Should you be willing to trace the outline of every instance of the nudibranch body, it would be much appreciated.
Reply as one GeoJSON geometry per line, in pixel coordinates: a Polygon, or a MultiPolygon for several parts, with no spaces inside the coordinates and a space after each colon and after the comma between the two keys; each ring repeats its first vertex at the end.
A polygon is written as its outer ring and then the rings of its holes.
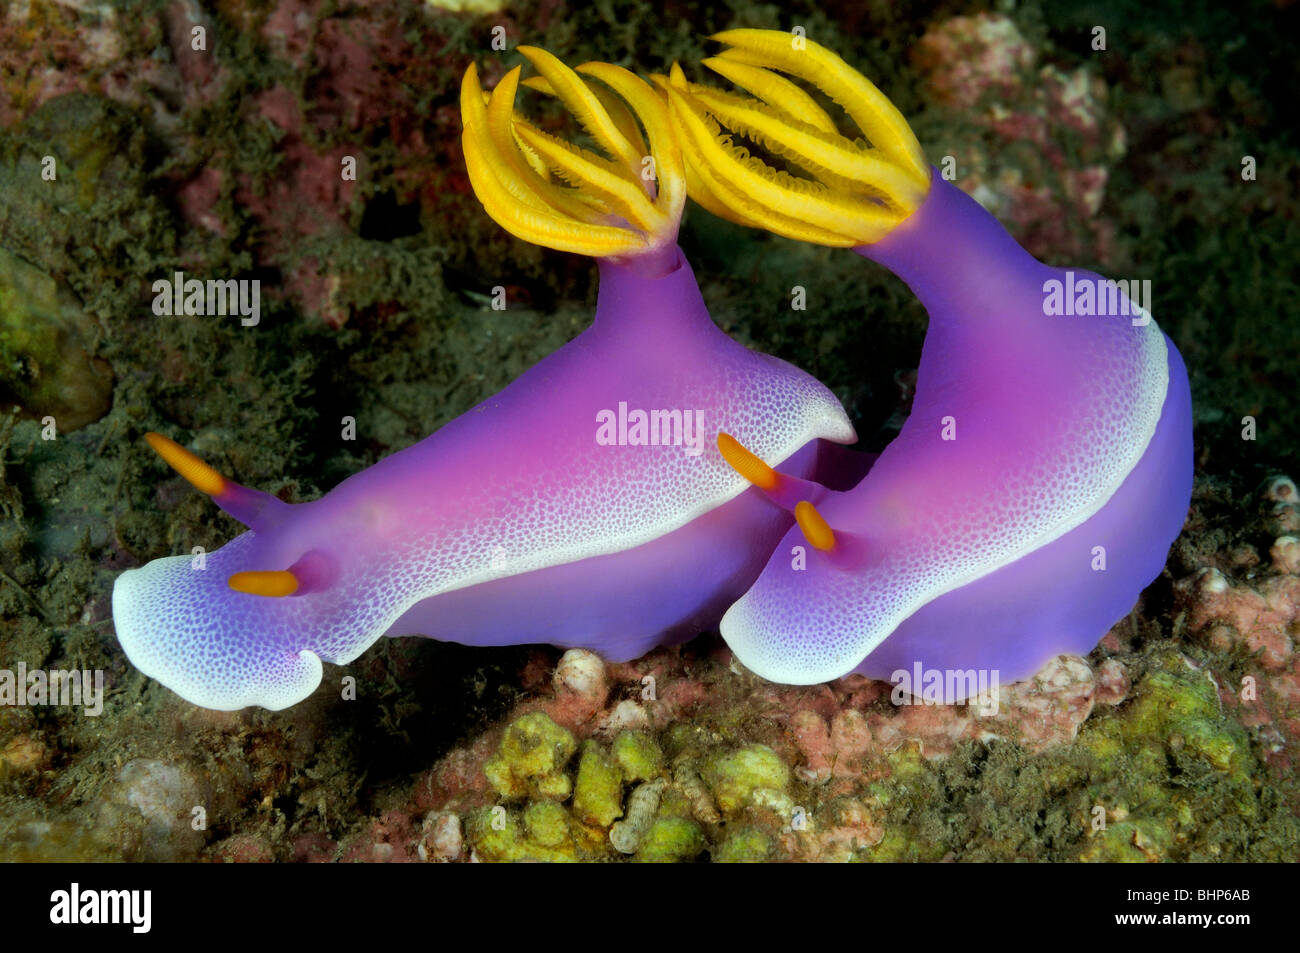
{"type": "MultiPolygon", "coordinates": [[[[906,122],[870,82],[813,41],[796,50],[788,34],[745,30],[717,36],[732,47],[708,64],[763,98],[761,102],[687,83],[679,70],[660,82],[669,96],[695,194],[726,217],[792,237],[849,248],[892,269],[917,295],[930,314],[910,418],[859,484],[846,492],[791,493],[773,473],[774,498],[795,510],[799,525],[781,541],[756,584],[725,614],[720,630],[742,663],[769,680],[810,684],[854,672],[885,679],[899,671],[992,670],[1005,682],[1026,678],[1057,653],[1087,654],[1160,572],[1187,513],[1192,479],[1190,391],[1184,366],[1173,343],[1118,285],[1086,272],[1067,273],[1036,261],[979,205],[927,166],[906,122]],[[800,89],[768,66],[809,80],[845,107],[872,145],[847,140],[800,89]],[[720,125],[761,142],[812,177],[804,180],[767,167],[720,136],[720,125]],[[1076,310],[1055,307],[1064,287],[1093,305],[1076,310]]],[[[744,450],[723,446],[729,457],[744,460],[744,450]]]]}
{"type": "Polygon", "coordinates": [[[588,63],[579,75],[540,50],[521,49],[543,75],[528,85],[559,96],[613,159],[573,147],[532,127],[513,111],[520,70],[511,71],[489,97],[470,68],[462,88],[463,144],[474,189],[494,219],[523,239],[599,257],[602,278],[593,326],[497,394],[419,443],[355,475],[316,501],[292,506],[229,482],[166,437],[149,438],[168,461],[250,530],[197,563],[190,556],[163,558],[121,575],[114,588],[113,609],[119,640],[133,664],[195,704],[224,711],[254,705],[279,710],[308,696],[322,679],[322,661],[347,664],[383,635],[417,634],[480,645],[537,642],[593,649],[612,661],[637,657],[655,644],[715,625],[727,606],[750,585],[791,520],[726,464],[713,445],[716,432],[726,429],[798,476],[812,476],[833,448],[821,442],[852,443],[854,433],[836,398],[813,378],[783,361],[745,349],[714,326],[674,238],[686,192],[667,108],[646,82],[616,67],[588,63]]]}

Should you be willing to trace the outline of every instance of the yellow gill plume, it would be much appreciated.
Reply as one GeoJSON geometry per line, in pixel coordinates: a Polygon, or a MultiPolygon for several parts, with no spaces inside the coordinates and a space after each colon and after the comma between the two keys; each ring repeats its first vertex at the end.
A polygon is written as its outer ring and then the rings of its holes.
{"type": "Polygon", "coordinates": [[[631,257],[652,252],[674,244],[686,195],[684,170],[667,106],[648,83],[621,67],[589,62],[573,70],[545,50],[522,45],[519,50],[541,75],[523,81],[524,86],[558,98],[609,157],[582,148],[539,129],[514,110],[521,69],[512,69],[489,95],[482,90],[475,66],[469,66],[462,83],[461,102],[464,152],[471,182],[487,213],[505,229],[523,240],[547,247],[599,257],[631,257]]]}
{"type": "Polygon", "coordinates": [[[674,129],[683,153],[689,193],[699,204],[729,220],[799,240],[844,248],[879,241],[920,206],[929,190],[930,171],[919,144],[903,116],[873,84],[834,53],[805,38],[779,31],[742,29],[723,32],[711,38],[729,47],[703,64],[753,95],[749,97],[689,82],[676,63],[667,77],[653,77],[669,100],[674,129]],[[841,106],[865,138],[852,140],[838,133],[834,121],[804,89],[775,71],[779,70],[809,83],[841,106]],[[731,134],[743,135],[810,176],[806,179],[774,168],[731,141],[731,134]]]}

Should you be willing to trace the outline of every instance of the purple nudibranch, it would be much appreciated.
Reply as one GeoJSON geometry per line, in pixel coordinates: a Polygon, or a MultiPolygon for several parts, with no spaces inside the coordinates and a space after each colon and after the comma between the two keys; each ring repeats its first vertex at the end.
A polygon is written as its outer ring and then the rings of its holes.
{"type": "MultiPolygon", "coordinates": [[[[685,192],[665,105],[641,79],[609,66],[600,75],[628,100],[649,131],[659,184],[643,180],[639,161],[616,184],[609,168],[583,203],[540,176],[532,162],[550,148],[537,132],[526,155],[508,124],[490,129],[493,118],[512,116],[518,69],[485,102],[472,67],[462,93],[467,162],[476,191],[493,217],[523,238],[598,255],[601,279],[593,326],[492,397],[428,437],[349,478],[317,501],[293,505],[229,482],[167,438],[149,438],[165,459],[250,530],[199,561],[185,555],[158,559],[118,577],[112,600],[118,640],[134,665],[196,705],[228,711],[252,705],[280,710],[310,695],[322,680],[322,660],[345,665],[384,635],[419,634],[478,646],[541,642],[592,649],[612,661],[635,658],[656,645],[716,626],[724,610],[750,585],[792,520],[727,465],[714,444],[719,429],[737,433],[759,452],[801,476],[822,478],[860,466],[823,441],[851,444],[856,436],[838,400],[813,377],[781,360],[745,349],[714,325],[675,237],[685,192]],[[563,218],[595,211],[606,201],[605,225],[563,218]],[[616,220],[658,222],[650,232],[609,223],[616,220]]],[[[539,51],[524,49],[565,102],[579,101],[592,120],[591,92],[578,75],[539,51]]],[[[604,100],[602,131],[609,138],[631,135],[615,100],[604,100]]]]}
{"type": "MultiPolygon", "coordinates": [[[[928,165],[905,119],[867,79],[812,40],[793,50],[790,35],[774,31],[736,30],[714,37],[732,47],[704,63],[760,97],[749,99],[687,82],[679,68],[662,81],[700,203],[735,221],[802,240],[852,249],[900,276],[930,312],[911,415],[858,485],[800,501],[774,492],[774,501],[794,508],[798,523],[780,543],[756,583],[725,615],[720,630],[740,661],[766,679],[806,685],[857,672],[875,678],[932,671],[963,700],[981,680],[943,675],[993,673],[1001,683],[1027,678],[1058,653],[1086,654],[1131,609],[1143,588],[1158,576],[1187,515],[1193,467],[1190,389],[1176,346],[1118,283],[1043,265],[1022,249],[993,216],[928,165]],[[872,146],[842,136],[814,100],[772,68],[809,81],[845,108],[872,146]],[[731,145],[721,127],[761,141],[811,177],[799,183],[731,145]],[[1063,294],[1077,295],[1078,308],[1059,307],[1063,294]]],[[[779,474],[765,481],[782,490],[779,474]]]]}
{"type": "MultiPolygon", "coordinates": [[[[797,527],[787,534],[753,588],[726,613],[721,630],[741,661],[762,676],[781,682],[816,683],[853,671],[886,680],[896,671],[990,670],[1004,683],[1029,677],[1057,653],[1087,654],[1161,571],[1188,512],[1193,466],[1190,394],[1185,368],[1175,346],[1146,314],[1044,315],[1045,285],[1066,275],[1035,260],[973,198],[937,177],[922,207],[885,239],[855,251],[886,266],[908,284],[930,313],[910,417],[856,488],[824,494],[816,507],[835,535],[835,551],[808,553],[806,571],[792,568],[791,551],[806,543],[797,527]]],[[[1102,281],[1094,274],[1075,271],[1074,285],[1102,281]]]]}

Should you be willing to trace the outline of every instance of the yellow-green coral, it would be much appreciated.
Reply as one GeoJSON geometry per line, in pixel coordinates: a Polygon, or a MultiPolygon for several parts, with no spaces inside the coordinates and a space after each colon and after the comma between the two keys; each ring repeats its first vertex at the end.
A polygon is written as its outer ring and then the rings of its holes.
{"type": "Polygon", "coordinates": [[[535,794],[545,798],[564,800],[571,794],[572,782],[563,769],[576,750],[576,743],[572,733],[557,724],[543,712],[534,712],[523,716],[507,727],[498,752],[484,764],[484,774],[502,797],[516,799],[535,794]]]}
{"type": "Polygon", "coordinates": [[[554,815],[547,817],[545,809],[533,813],[537,834],[529,825],[529,816],[527,810],[523,819],[516,813],[500,807],[484,807],[471,812],[465,820],[466,837],[479,860],[487,862],[569,862],[577,859],[572,841],[557,837],[558,818],[554,815]],[[538,842],[538,837],[555,842],[550,844],[538,842]]]}
{"type": "Polygon", "coordinates": [[[590,740],[583,743],[574,795],[574,812],[582,822],[605,828],[622,815],[622,773],[619,766],[598,743],[590,740]]]}
{"type": "Polygon", "coordinates": [[[1156,776],[1163,774],[1163,761],[1167,755],[1190,764],[1196,762],[1230,776],[1248,775],[1252,761],[1247,734],[1238,721],[1222,713],[1217,688],[1208,671],[1195,667],[1179,653],[1170,651],[1157,657],[1151,670],[1136,684],[1133,700],[1118,714],[1089,722],[1079,740],[1106,765],[1122,753],[1147,759],[1156,776]]]}
{"type": "Polygon", "coordinates": [[[523,813],[523,820],[529,841],[550,848],[556,848],[566,845],[572,846],[572,838],[570,830],[568,813],[560,803],[550,800],[529,802],[523,813]]]}
{"type": "Polygon", "coordinates": [[[659,817],[652,825],[642,841],[636,857],[639,862],[667,863],[691,860],[698,856],[705,848],[704,834],[699,824],[689,818],[679,817],[659,817]]]}
{"type": "Polygon", "coordinates": [[[612,746],[612,753],[623,773],[624,779],[629,782],[648,781],[657,776],[662,770],[663,754],[657,742],[649,735],[641,731],[624,730],[615,739],[612,746]]]}
{"type": "Polygon", "coordinates": [[[743,828],[729,834],[719,847],[713,858],[716,863],[758,863],[770,859],[772,851],[772,841],[764,832],[754,828],[743,828]]]}
{"type": "Polygon", "coordinates": [[[1079,745],[1096,761],[1081,824],[1089,824],[1097,806],[1106,810],[1107,826],[1092,831],[1078,858],[1097,861],[1166,859],[1203,829],[1207,812],[1220,820],[1254,818],[1259,810],[1250,773],[1255,763],[1244,728],[1221,710],[1217,687],[1208,671],[1198,667],[1176,650],[1156,654],[1148,671],[1136,684],[1131,702],[1119,710],[1091,720],[1080,734],[1079,745]],[[1179,765],[1186,795],[1171,791],[1167,778],[1171,760],[1179,765]]]}
{"type": "Polygon", "coordinates": [[[790,782],[790,769],[770,747],[754,744],[715,758],[707,764],[704,775],[718,805],[727,814],[735,813],[753,801],[756,792],[763,790],[786,792],[790,782]]]}

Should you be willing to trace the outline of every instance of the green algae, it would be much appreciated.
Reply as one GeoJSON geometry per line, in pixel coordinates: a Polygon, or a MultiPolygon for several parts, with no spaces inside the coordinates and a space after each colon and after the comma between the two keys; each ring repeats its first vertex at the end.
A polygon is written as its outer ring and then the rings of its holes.
{"type": "Polygon", "coordinates": [[[772,841],[766,833],[754,828],[742,828],[728,833],[712,856],[713,861],[719,863],[760,863],[769,860],[773,853],[772,841]]]}
{"type": "Polygon", "coordinates": [[[1118,713],[1088,721],[1078,743],[1095,756],[1102,769],[1115,770],[1119,758],[1129,758],[1154,773],[1171,757],[1184,772],[1198,773],[1209,768],[1237,784],[1255,767],[1246,730],[1222,711],[1217,685],[1208,671],[1174,650],[1164,650],[1151,659],[1150,668],[1134,687],[1132,700],[1118,713]]]}
{"type": "Polygon", "coordinates": [[[628,782],[648,781],[658,776],[663,770],[663,752],[654,738],[645,732],[628,730],[623,730],[615,739],[612,746],[612,755],[622,771],[624,780],[628,782]]]}
{"type": "Polygon", "coordinates": [[[0,130],[0,230],[6,249],[68,284],[89,312],[100,315],[123,314],[137,305],[141,287],[172,263],[176,241],[176,222],[163,201],[152,190],[151,138],[133,111],[100,96],[78,92],[48,100],[15,130],[0,130]]]}
{"type": "Polygon", "coordinates": [[[599,743],[589,740],[583,742],[574,790],[573,808],[577,817],[585,823],[606,828],[622,815],[622,773],[619,766],[609,755],[599,743]]]}
{"type": "Polygon", "coordinates": [[[1137,853],[1147,859],[1170,859],[1217,853],[1223,848],[1205,837],[1207,827],[1248,827],[1257,821],[1260,807],[1255,776],[1258,766],[1244,728],[1221,710],[1217,688],[1208,671],[1173,650],[1162,650],[1150,660],[1150,668],[1134,687],[1132,700],[1122,710],[1092,720],[1083,727],[1078,744],[1095,758],[1095,768],[1087,788],[1097,805],[1122,812],[1118,832],[1109,824],[1081,854],[1081,859],[1123,859],[1137,853]]]}
{"type": "Polygon", "coordinates": [[[1231,715],[1220,711],[1217,690],[1206,669],[1192,665],[1182,654],[1158,643],[1144,661],[1146,672],[1136,680],[1129,700],[1116,708],[1096,711],[1080,730],[1078,741],[1032,756],[1015,743],[962,743],[951,756],[930,761],[910,744],[883,756],[888,775],[867,785],[872,804],[883,812],[884,838],[864,853],[867,859],[879,861],[925,861],[951,855],[960,860],[1003,861],[1028,858],[1095,861],[1282,859],[1300,843],[1300,824],[1286,808],[1280,791],[1261,786],[1262,766],[1252,751],[1247,733],[1231,715]]]}
{"type": "Polygon", "coordinates": [[[660,816],[654,821],[645,835],[636,855],[636,861],[650,863],[672,863],[692,860],[704,851],[706,844],[704,832],[698,823],[688,818],[675,816],[667,817],[660,816]]]}
{"type": "Polygon", "coordinates": [[[1164,858],[1175,839],[1168,825],[1149,818],[1132,821],[1124,821],[1110,825],[1089,843],[1078,857],[1081,861],[1112,863],[1145,863],[1164,858]]]}
{"type": "Polygon", "coordinates": [[[733,814],[754,801],[762,791],[785,792],[789,786],[791,777],[790,767],[767,745],[755,744],[712,759],[705,767],[704,776],[719,807],[727,814],[733,814]]]}
{"type": "Polygon", "coordinates": [[[72,431],[102,416],[107,411],[112,390],[112,376],[107,364],[87,353],[87,335],[93,324],[69,289],[50,276],[0,247],[0,378],[4,388],[29,413],[36,417],[53,416],[59,430],[72,431]]]}
{"type": "Polygon", "coordinates": [[[552,843],[543,843],[535,839],[520,814],[503,808],[482,808],[470,813],[465,822],[465,835],[480,861],[505,863],[516,862],[572,862],[578,859],[572,843],[556,836],[559,822],[556,818],[542,816],[537,821],[537,828],[542,838],[552,843]]]}
{"type": "Polygon", "coordinates": [[[869,861],[887,863],[898,863],[937,862],[947,854],[942,845],[932,841],[916,840],[911,832],[905,829],[888,829],[879,843],[866,849],[865,856],[869,861]]]}
{"type": "Polygon", "coordinates": [[[497,753],[484,764],[484,774],[502,797],[517,799],[532,795],[561,800],[567,799],[572,791],[572,781],[563,769],[578,747],[571,732],[557,724],[543,712],[533,712],[521,717],[507,727],[497,753]]]}

